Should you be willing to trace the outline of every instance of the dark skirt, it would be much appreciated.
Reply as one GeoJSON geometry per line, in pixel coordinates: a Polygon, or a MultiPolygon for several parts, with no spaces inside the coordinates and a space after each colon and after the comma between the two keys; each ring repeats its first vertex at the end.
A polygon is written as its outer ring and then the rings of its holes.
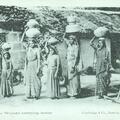
{"type": "Polygon", "coordinates": [[[110,75],[108,74],[105,73],[107,72],[102,72],[98,74],[96,78],[96,95],[107,95],[109,83],[110,83],[110,75]]]}

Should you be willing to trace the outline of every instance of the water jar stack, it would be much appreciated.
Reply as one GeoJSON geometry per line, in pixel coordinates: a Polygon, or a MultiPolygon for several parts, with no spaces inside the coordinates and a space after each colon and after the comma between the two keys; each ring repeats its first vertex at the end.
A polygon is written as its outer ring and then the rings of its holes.
{"type": "Polygon", "coordinates": [[[66,27],[66,33],[73,33],[80,32],[80,27],[78,23],[76,23],[76,17],[72,16],[69,16],[67,19],[68,25],[66,27]]]}
{"type": "Polygon", "coordinates": [[[26,27],[28,28],[26,32],[26,37],[28,37],[28,43],[29,41],[30,40],[35,40],[38,36],[39,38],[40,32],[38,28],[39,28],[39,24],[35,19],[31,19],[27,22],[26,27]]]}

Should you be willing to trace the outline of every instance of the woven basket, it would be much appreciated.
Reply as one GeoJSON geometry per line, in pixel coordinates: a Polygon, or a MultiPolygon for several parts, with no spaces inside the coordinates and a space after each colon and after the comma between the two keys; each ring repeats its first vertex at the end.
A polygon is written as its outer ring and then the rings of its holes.
{"type": "Polygon", "coordinates": [[[67,17],[67,22],[70,23],[75,23],[76,22],[76,18],[72,16],[68,16],[70,17],[67,17]]]}
{"type": "Polygon", "coordinates": [[[105,36],[108,32],[109,30],[105,27],[101,27],[97,28],[94,32],[94,35],[97,37],[101,37],[105,36]]]}
{"type": "Polygon", "coordinates": [[[66,28],[66,33],[67,33],[80,32],[80,28],[79,24],[75,24],[71,25],[67,25],[66,28]]]}
{"type": "Polygon", "coordinates": [[[28,26],[30,28],[36,28],[34,27],[39,26],[39,24],[35,19],[31,19],[27,22],[26,26],[28,26]]]}
{"type": "Polygon", "coordinates": [[[40,35],[40,31],[36,28],[31,28],[26,31],[26,36],[31,38],[36,37],[40,35]]]}

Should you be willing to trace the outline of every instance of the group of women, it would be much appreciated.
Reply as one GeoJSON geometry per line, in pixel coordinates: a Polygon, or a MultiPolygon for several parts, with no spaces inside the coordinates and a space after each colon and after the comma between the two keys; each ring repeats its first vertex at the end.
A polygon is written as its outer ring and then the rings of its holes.
{"type": "MultiPolygon", "coordinates": [[[[41,54],[41,50],[40,48],[36,46],[34,39],[30,41],[29,40],[29,45],[27,49],[26,50],[26,55],[24,73],[24,80],[26,91],[26,96],[28,99],[33,98],[38,99],[40,98],[41,90],[42,87],[40,74],[41,66],[41,57],[40,52],[41,54]]],[[[67,88],[67,96],[76,98],[80,96],[81,91],[80,80],[80,72],[79,68],[80,56],[80,47],[78,43],[76,34],[75,34],[70,33],[68,37],[67,44],[68,45],[67,50],[67,78],[68,83],[66,84],[67,88]]],[[[94,38],[90,41],[90,45],[94,48],[96,55],[97,62],[96,63],[96,95],[98,95],[98,98],[103,98],[104,95],[107,95],[107,89],[110,82],[110,75],[109,71],[111,66],[110,64],[110,60],[109,53],[106,47],[105,39],[104,37],[100,37],[97,44],[94,43],[94,38]]],[[[57,51],[55,46],[54,45],[50,45],[46,48],[48,48],[48,52],[47,56],[45,60],[46,60],[47,70],[46,74],[47,72],[46,83],[47,81],[46,90],[46,96],[51,98],[54,99],[59,99],[60,97],[60,86],[59,81],[62,74],[60,74],[60,64],[61,66],[60,58],[57,51]]],[[[4,52],[3,55],[2,65],[1,86],[1,95],[4,97],[8,97],[12,95],[13,93],[13,84],[12,80],[13,76],[12,75],[12,70],[13,72],[11,61],[11,57],[9,52],[4,52]]]]}

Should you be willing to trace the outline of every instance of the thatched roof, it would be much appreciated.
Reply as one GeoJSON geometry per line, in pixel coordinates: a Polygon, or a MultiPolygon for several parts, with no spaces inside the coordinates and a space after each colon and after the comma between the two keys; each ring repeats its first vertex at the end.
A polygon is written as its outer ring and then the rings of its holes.
{"type": "Polygon", "coordinates": [[[80,24],[81,28],[80,32],[85,33],[90,32],[88,31],[92,31],[99,27],[104,26],[106,26],[110,31],[111,32],[120,32],[120,12],[119,15],[117,11],[117,13],[113,11],[111,12],[100,11],[99,9],[99,11],[93,10],[81,10],[79,11],[71,10],[71,12],[67,10],[68,11],[65,11],[58,10],[59,12],[61,11],[61,14],[65,16],[64,17],[70,16],[68,15],[71,14],[71,13],[75,15],[77,18],[77,22],[80,24]]]}
{"type": "Polygon", "coordinates": [[[8,30],[22,31],[24,28],[24,26],[28,20],[31,16],[34,16],[34,12],[33,14],[32,12],[27,10],[26,8],[11,6],[0,6],[0,28],[2,28],[8,30]]]}
{"type": "Polygon", "coordinates": [[[64,31],[65,33],[65,28],[67,24],[66,18],[70,15],[73,14],[77,17],[77,22],[80,24],[81,28],[80,32],[85,33],[95,30],[98,27],[103,26],[107,26],[105,27],[109,28],[110,32],[115,32],[119,33],[120,31],[120,12],[118,11],[114,8],[112,12],[112,8],[107,8],[109,9],[103,8],[90,8],[92,9],[86,8],[69,8],[69,9],[64,7],[58,8],[41,7],[36,7],[35,11],[33,7],[32,11],[38,16],[37,19],[42,22],[40,23],[43,24],[46,26],[48,23],[48,26],[52,29],[57,30],[59,33],[60,31],[62,32],[64,31]],[[56,27],[60,28],[59,29],[58,31],[56,27]],[[111,11],[108,11],[109,10],[111,11]],[[61,25],[58,25],[59,24],[61,25]]]}
{"type": "Polygon", "coordinates": [[[77,21],[79,24],[81,29],[80,32],[82,33],[86,33],[90,32],[94,30],[98,27],[102,26],[106,26],[110,31],[111,32],[115,32],[119,33],[120,31],[120,14],[117,14],[116,11],[112,11],[110,12],[102,10],[103,11],[94,9],[93,10],[79,9],[69,9],[65,8],[59,9],[55,9],[47,7],[37,7],[32,9],[22,8],[18,8],[13,6],[9,7],[5,6],[0,6],[0,27],[3,28],[10,30],[14,25],[14,30],[16,30],[23,31],[24,27],[24,26],[29,18],[30,15],[33,15],[37,19],[40,24],[41,30],[41,32],[50,31],[51,33],[54,31],[53,35],[54,34],[57,34],[58,36],[62,36],[65,31],[65,28],[67,24],[67,20],[65,19],[71,14],[75,14],[73,15],[77,16],[77,21]]]}

